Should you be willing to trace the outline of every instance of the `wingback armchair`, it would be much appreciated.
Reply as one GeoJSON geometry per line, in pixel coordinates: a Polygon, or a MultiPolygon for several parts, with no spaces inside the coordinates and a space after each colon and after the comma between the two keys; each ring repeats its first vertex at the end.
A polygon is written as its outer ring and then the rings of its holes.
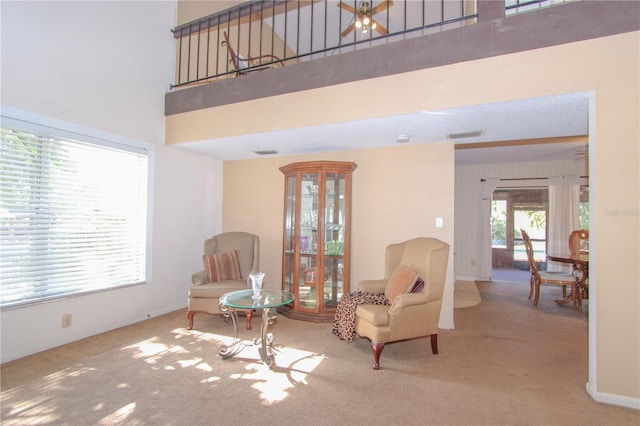
{"type": "Polygon", "coordinates": [[[387,342],[430,336],[432,352],[438,354],[437,341],[438,325],[439,321],[450,247],[447,243],[434,238],[421,237],[387,246],[385,256],[385,274],[383,279],[361,281],[358,286],[359,290],[375,293],[385,292],[388,281],[398,266],[403,265],[415,268],[425,284],[422,292],[400,294],[390,301],[391,305],[378,305],[362,304],[357,307],[355,329],[357,335],[370,339],[374,358],[373,369],[377,370],[380,366],[379,356],[387,342]]]}
{"type": "MultiPolygon", "coordinates": [[[[206,312],[212,314],[221,314],[219,307],[219,300],[221,296],[228,292],[245,289],[251,286],[248,282],[250,274],[259,272],[259,236],[244,232],[226,232],[205,240],[203,253],[203,270],[192,275],[192,284],[189,290],[187,315],[188,321],[188,329],[192,329],[195,312],[206,312]]],[[[247,328],[251,330],[251,319],[252,311],[246,311],[247,321],[247,328]]]]}

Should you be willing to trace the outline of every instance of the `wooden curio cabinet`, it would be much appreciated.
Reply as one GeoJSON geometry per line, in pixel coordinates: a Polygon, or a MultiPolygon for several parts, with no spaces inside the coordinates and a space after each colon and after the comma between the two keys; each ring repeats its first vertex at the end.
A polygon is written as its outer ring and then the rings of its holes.
{"type": "Polygon", "coordinates": [[[336,308],[343,294],[350,292],[350,231],[351,209],[351,175],[357,164],[349,162],[314,161],[294,163],[279,168],[285,175],[284,210],[283,275],[282,289],[293,293],[296,297],[292,304],[278,308],[278,312],[290,318],[318,322],[329,322],[333,321],[336,308]]]}

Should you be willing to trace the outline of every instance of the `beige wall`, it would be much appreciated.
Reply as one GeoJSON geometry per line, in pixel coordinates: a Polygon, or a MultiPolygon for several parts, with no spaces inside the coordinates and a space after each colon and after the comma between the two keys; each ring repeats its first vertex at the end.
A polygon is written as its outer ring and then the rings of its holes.
{"type": "Polygon", "coordinates": [[[443,311],[440,324],[442,328],[453,328],[453,215],[454,161],[453,143],[444,143],[328,153],[319,156],[311,155],[224,162],[223,225],[224,230],[243,230],[257,234],[261,239],[261,270],[266,273],[266,287],[280,289],[282,277],[283,214],[284,202],[284,176],[278,168],[291,162],[316,160],[351,161],[357,164],[352,183],[352,288],[360,280],[370,278],[382,278],[384,271],[384,249],[387,245],[419,236],[434,236],[452,245],[447,279],[443,311]],[[435,229],[435,217],[443,217],[445,226],[441,229],[435,229]]]}
{"type": "MultiPolygon", "coordinates": [[[[592,107],[590,111],[590,180],[592,244],[590,318],[590,368],[587,389],[596,399],[631,406],[640,406],[640,295],[638,280],[640,250],[639,131],[640,55],[639,32],[631,33],[419,71],[236,104],[167,117],[167,143],[176,143],[244,133],[251,133],[373,117],[583,91],[592,93],[592,107]],[[372,86],[383,102],[360,108],[354,101],[370,94],[372,86]],[[242,120],[251,115],[252,120],[242,120]]],[[[400,220],[397,212],[413,208],[405,203],[415,194],[413,181],[409,181],[403,191],[383,201],[395,205],[396,209],[380,210],[375,204],[361,205],[364,200],[357,200],[353,210],[359,212],[353,220],[370,222],[369,215],[382,215],[378,221],[383,228],[354,229],[354,258],[360,258],[357,250],[370,246],[367,239],[394,233],[400,220]]],[[[229,169],[243,164],[225,165],[225,196],[223,228],[228,229],[232,215],[243,215],[228,198],[227,188],[251,190],[252,182],[264,178],[253,172],[242,177],[228,174],[229,169]]],[[[262,252],[279,249],[277,237],[269,237],[262,252]]],[[[418,221],[415,225],[416,233],[431,232],[418,221]]],[[[424,164],[414,157],[413,162],[403,165],[408,168],[424,164]]],[[[365,267],[356,265],[353,278],[358,278],[365,267]]],[[[391,176],[386,172],[387,162],[381,162],[380,175],[391,176]]],[[[375,191],[375,186],[364,185],[360,191],[375,191]]],[[[376,246],[375,253],[382,249],[381,241],[373,240],[376,246]]],[[[356,169],[356,180],[367,173],[356,169]]],[[[279,235],[281,223],[276,230],[265,235],[279,235]]],[[[405,220],[403,227],[412,225],[405,220]]]]}
{"type": "Polygon", "coordinates": [[[227,9],[243,3],[243,1],[235,0],[222,1],[224,0],[209,1],[195,0],[191,1],[185,0],[180,0],[177,5],[177,24],[181,25],[189,22],[227,9]]]}

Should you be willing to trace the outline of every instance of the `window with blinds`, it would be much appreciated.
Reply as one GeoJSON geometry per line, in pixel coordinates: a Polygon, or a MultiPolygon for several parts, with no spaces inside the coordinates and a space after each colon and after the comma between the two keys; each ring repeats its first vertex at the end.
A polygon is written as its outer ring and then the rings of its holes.
{"type": "Polygon", "coordinates": [[[2,127],[0,154],[0,307],[5,308],[122,286],[146,282],[148,153],[140,149],[131,151],[28,131],[2,127]]]}

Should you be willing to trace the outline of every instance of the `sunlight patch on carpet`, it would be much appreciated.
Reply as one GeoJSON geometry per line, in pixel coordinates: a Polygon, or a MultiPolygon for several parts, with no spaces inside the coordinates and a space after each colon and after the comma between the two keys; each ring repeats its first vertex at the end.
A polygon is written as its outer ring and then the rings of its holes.
{"type": "MultiPolygon", "coordinates": [[[[259,350],[261,346],[256,339],[238,339],[232,356],[225,360],[217,358],[233,371],[222,372],[219,367],[215,369],[216,373],[202,381],[208,383],[221,381],[225,375],[232,380],[246,380],[252,382],[250,386],[258,392],[263,405],[271,405],[287,398],[291,390],[297,386],[309,384],[306,377],[326,359],[324,355],[274,344],[272,350],[275,356],[275,364],[270,368],[261,361],[259,350]]],[[[174,369],[178,366],[184,369],[195,369],[205,372],[214,372],[213,367],[200,356],[190,355],[190,343],[199,342],[216,349],[222,346],[233,346],[233,336],[179,328],[171,331],[175,344],[170,344],[155,336],[121,348],[132,358],[141,360],[158,368],[162,367],[174,369]]],[[[114,419],[126,418],[127,413],[121,411],[110,414],[114,419]]]]}
{"type": "MultiPolygon", "coordinates": [[[[254,362],[251,362],[245,366],[246,372],[239,377],[253,382],[251,387],[258,391],[263,404],[270,405],[281,401],[287,398],[291,390],[300,385],[308,385],[307,376],[326,358],[322,355],[314,354],[307,351],[285,347],[276,347],[275,352],[275,365],[270,369],[258,359],[254,362]]],[[[247,356],[259,356],[256,350],[255,354],[247,354],[247,356]]],[[[232,358],[226,362],[234,362],[232,358]]]]}

